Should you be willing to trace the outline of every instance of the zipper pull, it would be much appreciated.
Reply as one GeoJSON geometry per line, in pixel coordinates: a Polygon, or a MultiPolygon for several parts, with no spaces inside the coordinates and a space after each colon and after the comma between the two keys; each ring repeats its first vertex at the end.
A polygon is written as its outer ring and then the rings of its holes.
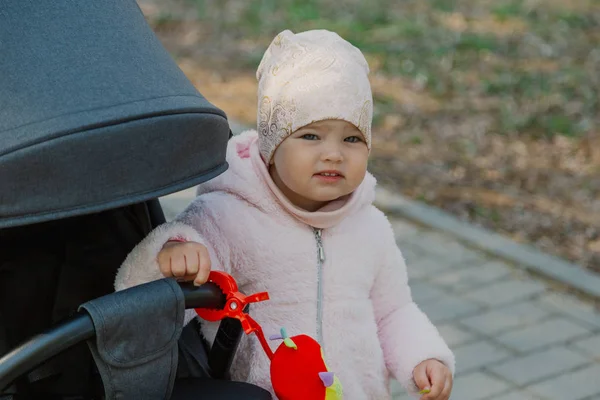
{"type": "Polygon", "coordinates": [[[326,261],[325,260],[325,255],[324,250],[322,245],[320,243],[319,248],[319,260],[322,262],[326,261]]]}
{"type": "Polygon", "coordinates": [[[325,255],[323,246],[322,241],[322,229],[319,229],[315,228],[314,230],[317,241],[318,251],[319,262],[324,262],[325,260],[325,255]]]}

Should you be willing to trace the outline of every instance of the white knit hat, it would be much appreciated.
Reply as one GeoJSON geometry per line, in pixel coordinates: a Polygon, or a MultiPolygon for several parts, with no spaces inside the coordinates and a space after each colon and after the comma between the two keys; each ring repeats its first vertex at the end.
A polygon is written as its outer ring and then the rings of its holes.
{"type": "Polygon", "coordinates": [[[258,87],[258,105],[257,124],[260,152],[265,162],[269,163],[276,148],[285,138],[298,129],[311,123],[328,119],[343,120],[353,124],[361,131],[370,151],[371,145],[371,125],[373,110],[372,93],[368,78],[369,68],[362,52],[335,33],[325,30],[314,30],[295,34],[287,29],[276,36],[265,53],[257,71],[258,87]]]}

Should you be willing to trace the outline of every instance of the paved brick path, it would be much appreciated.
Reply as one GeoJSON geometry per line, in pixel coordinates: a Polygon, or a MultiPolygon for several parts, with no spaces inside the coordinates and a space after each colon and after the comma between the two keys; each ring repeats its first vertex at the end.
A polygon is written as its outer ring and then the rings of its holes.
{"type": "MultiPolygon", "coordinates": [[[[406,257],[413,295],[416,301],[437,325],[457,356],[457,373],[452,400],[494,399],[503,400],[553,399],[560,400],[600,400],[600,314],[590,305],[572,296],[553,290],[551,285],[522,273],[519,269],[466,247],[449,236],[419,228],[403,220],[395,220],[393,224],[398,242],[406,257]]],[[[410,399],[394,381],[392,386],[396,399],[410,399]]]]}
{"type": "MultiPolygon", "coordinates": [[[[600,400],[600,314],[589,304],[556,290],[545,282],[531,277],[499,259],[491,258],[458,242],[452,237],[418,227],[404,220],[394,219],[393,224],[398,242],[407,260],[414,299],[436,324],[457,356],[457,372],[452,400],[534,400],[538,399],[573,400],[600,400]]],[[[188,203],[192,190],[168,196],[163,202],[169,218],[188,203]]],[[[397,383],[392,382],[393,399],[402,400],[410,398],[397,383]]]]}

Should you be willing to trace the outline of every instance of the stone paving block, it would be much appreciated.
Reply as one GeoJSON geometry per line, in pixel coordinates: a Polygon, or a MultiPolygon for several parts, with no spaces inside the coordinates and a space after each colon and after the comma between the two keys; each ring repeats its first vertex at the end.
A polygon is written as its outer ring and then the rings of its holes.
{"type": "Polygon", "coordinates": [[[540,383],[528,387],[527,390],[551,400],[580,400],[600,394],[600,364],[596,364],[561,376],[556,378],[552,378],[540,383]]]}
{"type": "Polygon", "coordinates": [[[516,391],[511,391],[507,393],[492,397],[488,400],[542,400],[541,398],[530,393],[525,391],[518,390],[516,391]]]}
{"type": "Polygon", "coordinates": [[[422,245],[423,239],[423,232],[421,232],[417,235],[401,237],[396,237],[396,243],[400,249],[409,249],[413,250],[417,252],[421,252],[430,253],[429,251],[424,250],[422,245]]]}
{"type": "Polygon", "coordinates": [[[582,336],[589,335],[590,331],[582,326],[576,324],[565,318],[553,318],[527,327],[523,329],[512,331],[499,335],[495,339],[504,345],[522,352],[532,351],[545,346],[553,344],[563,343],[582,336]]]}
{"type": "Polygon", "coordinates": [[[392,395],[392,396],[404,394],[406,392],[405,391],[397,380],[393,379],[391,379],[390,382],[390,391],[392,395]]]}
{"type": "Polygon", "coordinates": [[[391,395],[393,400],[407,400],[412,399],[400,384],[399,382],[393,379],[391,380],[390,381],[390,389],[391,395]]]}
{"type": "Polygon", "coordinates": [[[421,233],[422,229],[415,225],[405,220],[401,219],[394,218],[390,220],[392,228],[395,234],[396,240],[401,241],[407,238],[411,238],[421,233]]]}
{"type": "Polygon", "coordinates": [[[600,360],[600,335],[596,335],[591,337],[576,341],[570,346],[587,356],[595,359],[600,360]]]}
{"type": "Polygon", "coordinates": [[[447,263],[444,259],[437,257],[425,256],[421,256],[414,262],[407,264],[407,270],[409,279],[427,279],[436,275],[441,271],[445,271],[451,269],[451,265],[447,263]]]}
{"type": "Polygon", "coordinates": [[[435,301],[446,296],[448,293],[433,284],[428,282],[416,281],[418,282],[410,283],[411,291],[413,299],[416,303],[420,305],[425,304],[429,302],[435,301]]]}
{"type": "Polygon", "coordinates": [[[536,306],[534,302],[530,301],[524,301],[526,302],[513,304],[499,308],[494,308],[483,314],[466,318],[459,322],[469,328],[488,335],[492,335],[519,327],[537,322],[550,314],[549,310],[536,306]]]}
{"type": "Polygon", "coordinates": [[[475,341],[480,339],[478,336],[453,323],[439,324],[437,328],[444,339],[450,348],[454,348],[467,343],[475,341]]]}
{"type": "Polygon", "coordinates": [[[488,365],[506,360],[514,356],[513,354],[507,350],[496,345],[488,341],[482,341],[462,346],[454,349],[456,359],[457,371],[456,369],[457,374],[462,374],[488,365]]]}
{"type": "Polygon", "coordinates": [[[463,299],[453,295],[447,295],[439,301],[424,304],[420,307],[434,323],[441,323],[474,314],[480,310],[482,306],[475,302],[463,299]]]}
{"type": "Polygon", "coordinates": [[[412,238],[410,242],[416,245],[429,254],[434,254],[442,257],[449,263],[456,265],[462,264],[464,266],[473,265],[476,261],[480,261],[483,257],[480,252],[469,248],[461,244],[452,237],[435,232],[429,233],[423,233],[412,238]]]}
{"type": "Polygon", "coordinates": [[[466,298],[492,306],[506,304],[524,300],[533,297],[542,293],[547,289],[545,285],[537,281],[531,280],[519,280],[512,279],[501,281],[491,285],[472,291],[466,295],[466,298]]]}
{"type": "Polygon", "coordinates": [[[500,261],[490,261],[475,266],[453,270],[435,276],[431,280],[437,284],[449,287],[457,291],[468,289],[477,289],[481,286],[509,276],[511,272],[510,266],[500,261]]]}
{"type": "Polygon", "coordinates": [[[563,347],[556,347],[542,352],[536,353],[510,360],[494,366],[487,367],[488,370],[519,386],[523,386],[549,377],[561,374],[590,363],[590,359],[580,354],[563,347]]]}
{"type": "Polygon", "coordinates": [[[169,221],[173,220],[181,211],[191,203],[187,199],[169,198],[164,197],[160,199],[160,203],[166,220],[169,221]]]}
{"type": "Polygon", "coordinates": [[[464,375],[456,378],[450,399],[451,400],[488,400],[494,395],[504,393],[510,388],[508,384],[492,376],[482,372],[475,372],[470,374],[464,375]]]}
{"type": "Polygon", "coordinates": [[[413,249],[408,248],[402,249],[401,247],[401,251],[404,258],[406,264],[409,269],[410,269],[413,263],[415,263],[422,258],[424,258],[424,256],[417,251],[413,249]]]}
{"type": "Polygon", "coordinates": [[[592,328],[600,331],[600,309],[595,309],[592,304],[581,301],[573,296],[562,293],[555,292],[551,292],[539,297],[538,301],[542,306],[554,311],[565,313],[572,317],[584,322],[592,328]]]}
{"type": "Polygon", "coordinates": [[[458,243],[456,239],[453,237],[435,230],[425,230],[421,232],[418,238],[420,243],[424,244],[423,248],[428,251],[434,252],[438,254],[445,254],[446,252],[444,250],[446,246],[451,246],[457,244],[464,248],[462,244],[458,243]]]}
{"type": "Polygon", "coordinates": [[[412,400],[416,398],[411,396],[405,392],[401,392],[403,393],[392,394],[392,400],[412,400]]]}

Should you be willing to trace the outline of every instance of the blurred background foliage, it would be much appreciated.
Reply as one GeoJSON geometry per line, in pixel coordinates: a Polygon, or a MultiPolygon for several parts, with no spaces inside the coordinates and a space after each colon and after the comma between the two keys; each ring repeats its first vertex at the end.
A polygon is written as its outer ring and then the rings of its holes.
{"type": "Polygon", "coordinates": [[[246,124],[255,124],[256,88],[254,72],[267,46],[276,34],[287,28],[295,32],[311,29],[332,29],[361,49],[369,61],[375,102],[375,142],[370,169],[381,182],[413,198],[442,208],[458,216],[600,272],[600,146],[598,94],[600,87],[600,1],[596,0],[368,0],[150,0],[146,13],[162,40],[204,95],[227,112],[230,117],[246,124]]]}

